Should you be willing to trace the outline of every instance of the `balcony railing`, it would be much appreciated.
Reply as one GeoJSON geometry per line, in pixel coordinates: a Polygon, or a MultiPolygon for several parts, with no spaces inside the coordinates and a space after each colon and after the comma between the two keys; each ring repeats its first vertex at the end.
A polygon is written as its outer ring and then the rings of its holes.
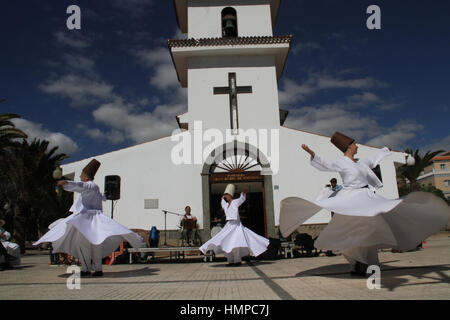
{"type": "Polygon", "coordinates": [[[441,170],[439,169],[437,170],[433,168],[431,172],[425,173],[422,171],[417,179],[418,180],[424,179],[430,177],[430,176],[441,175],[449,175],[450,177],[450,169],[441,170]]]}

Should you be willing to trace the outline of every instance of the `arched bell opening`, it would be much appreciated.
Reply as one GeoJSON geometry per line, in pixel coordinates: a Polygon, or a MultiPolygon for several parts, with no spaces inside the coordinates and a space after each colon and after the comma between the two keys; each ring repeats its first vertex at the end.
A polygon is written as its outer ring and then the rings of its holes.
{"type": "Polygon", "coordinates": [[[237,14],[235,9],[231,7],[228,7],[223,9],[221,14],[222,22],[222,36],[225,37],[237,37],[238,35],[237,18],[237,14]]]}

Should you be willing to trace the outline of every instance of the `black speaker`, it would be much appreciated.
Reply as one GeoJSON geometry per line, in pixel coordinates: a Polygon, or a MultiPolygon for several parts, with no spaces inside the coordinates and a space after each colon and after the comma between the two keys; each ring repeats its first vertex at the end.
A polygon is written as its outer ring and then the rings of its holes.
{"type": "Polygon", "coordinates": [[[108,175],[110,176],[105,176],[105,192],[106,199],[111,200],[116,200],[120,199],[120,188],[121,180],[120,176],[114,175],[108,175]]]}

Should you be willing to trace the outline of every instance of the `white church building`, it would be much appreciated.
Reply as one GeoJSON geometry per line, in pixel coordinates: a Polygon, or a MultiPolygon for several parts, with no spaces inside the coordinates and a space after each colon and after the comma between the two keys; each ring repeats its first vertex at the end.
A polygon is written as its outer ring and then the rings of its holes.
{"type": "MultiPolygon", "coordinates": [[[[306,144],[325,159],[334,159],[343,154],[330,141],[330,137],[282,126],[289,113],[279,108],[278,87],[291,45],[292,36],[274,36],[273,31],[281,0],[174,0],[178,27],[189,36],[186,40],[168,40],[168,46],[180,84],[188,90],[188,112],[174,117],[180,128],[170,136],[93,157],[102,163],[94,181],[104,190],[104,176],[115,175],[121,176],[121,198],[114,203],[114,219],[128,228],[149,229],[154,225],[160,230],[169,229],[169,239],[178,239],[180,217],[169,213],[165,216],[164,211],[183,213],[187,204],[198,219],[203,242],[209,239],[213,220],[218,214],[221,196],[227,183],[234,183],[238,193],[245,187],[249,188],[247,200],[241,207],[241,218],[244,225],[261,235],[268,237],[278,237],[280,200],[293,196],[314,200],[331,178],[336,177],[340,183],[340,176],[336,173],[320,172],[311,166],[309,155],[301,149],[301,144],[306,144]]],[[[394,152],[382,161],[379,170],[384,185],[379,194],[388,198],[398,198],[396,167],[405,163],[406,153],[394,152]]],[[[63,173],[78,178],[83,168],[92,158],[63,165],[63,173]]],[[[330,213],[324,210],[305,223],[311,225],[327,224],[331,218],[330,213]]],[[[375,147],[359,145],[358,157],[362,158],[376,151],[375,147]]],[[[110,216],[112,201],[107,201],[102,208],[105,214],[110,216]]]]}

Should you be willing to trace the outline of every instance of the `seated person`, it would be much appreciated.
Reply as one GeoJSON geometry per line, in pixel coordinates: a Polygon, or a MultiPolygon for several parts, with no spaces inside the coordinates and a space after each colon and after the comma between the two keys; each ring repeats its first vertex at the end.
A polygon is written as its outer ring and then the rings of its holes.
{"type": "Polygon", "coordinates": [[[191,215],[191,210],[190,206],[186,206],[185,209],[185,214],[182,219],[180,223],[182,227],[182,238],[184,242],[186,242],[189,246],[193,246],[197,235],[197,229],[196,227],[197,223],[197,219],[195,216],[191,215]]]}
{"type": "MultiPolygon", "coordinates": [[[[337,184],[337,180],[336,178],[332,178],[330,181],[330,184],[326,185],[326,189],[327,187],[329,190],[329,197],[333,197],[343,188],[342,186],[337,184]]],[[[337,256],[331,250],[327,250],[326,253],[327,256],[337,256]]],[[[335,216],[334,215],[334,212],[331,212],[331,217],[335,216]]]]}
{"type": "Polygon", "coordinates": [[[20,248],[18,244],[7,241],[11,238],[11,234],[3,228],[5,221],[0,219],[0,264],[7,268],[20,264],[21,257],[20,254],[20,248]]]}

